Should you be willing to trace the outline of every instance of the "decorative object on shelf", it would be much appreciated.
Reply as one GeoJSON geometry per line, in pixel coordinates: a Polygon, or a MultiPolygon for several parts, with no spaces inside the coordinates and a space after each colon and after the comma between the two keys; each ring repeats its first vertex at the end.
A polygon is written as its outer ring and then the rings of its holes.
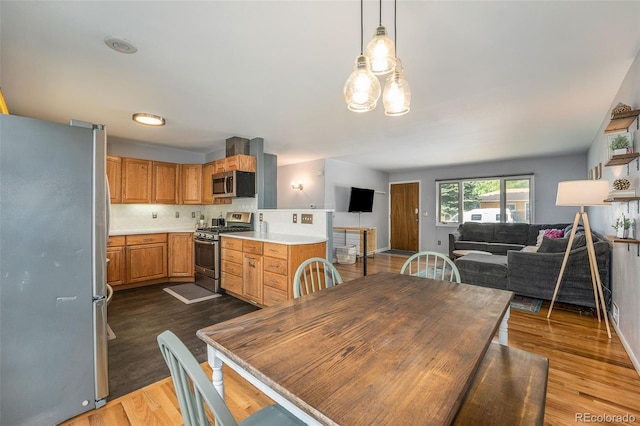
{"type": "Polygon", "coordinates": [[[620,238],[625,239],[629,238],[630,229],[632,224],[631,218],[626,217],[623,213],[622,217],[616,219],[615,224],[611,226],[616,230],[616,237],[620,238]]]}
{"type": "MultiPolygon", "coordinates": [[[[410,109],[411,94],[409,84],[403,71],[402,63],[397,56],[397,51],[396,49],[395,64],[395,70],[387,77],[383,93],[383,102],[385,110],[385,114],[389,116],[399,116],[408,113],[410,109]]],[[[394,0],[394,42],[397,47],[397,0],[394,0]]]]}
{"type": "Polygon", "coordinates": [[[614,180],[613,185],[614,190],[619,191],[624,190],[628,190],[630,187],[630,183],[628,179],[623,178],[619,178],[614,180]]]}
{"type": "Polygon", "coordinates": [[[596,167],[596,180],[600,180],[602,177],[602,163],[598,163],[598,164],[596,167]]]}
{"type": "Polygon", "coordinates": [[[380,83],[377,77],[371,71],[369,61],[363,53],[363,0],[360,0],[360,19],[360,33],[361,37],[360,44],[360,54],[356,59],[354,70],[348,78],[344,85],[343,92],[344,98],[349,110],[355,112],[366,112],[375,109],[381,93],[380,83]]]}
{"type": "Polygon", "coordinates": [[[585,206],[598,206],[607,205],[605,199],[609,190],[609,183],[604,180],[578,180],[558,182],[556,206],[577,206],[581,208],[576,214],[558,278],[556,284],[547,317],[550,317],[560,286],[569,255],[572,247],[577,227],[581,217],[584,226],[587,250],[589,255],[590,267],[592,277],[595,303],[598,321],[600,322],[603,315],[605,321],[608,337],[612,338],[608,320],[606,307],[602,288],[602,284],[597,263],[593,238],[585,206]]]}
{"type": "Polygon", "coordinates": [[[9,114],[8,108],[5,101],[0,87],[0,113],[3,114],[9,114]]]}
{"type": "Polygon", "coordinates": [[[623,132],[625,133],[612,134],[607,136],[608,144],[610,151],[609,159],[612,155],[623,155],[632,152],[632,134],[629,132],[623,132]]]}
{"type": "Polygon", "coordinates": [[[616,107],[613,108],[611,112],[611,119],[614,119],[616,115],[632,111],[632,110],[631,106],[623,104],[624,103],[619,102],[616,107]]]}

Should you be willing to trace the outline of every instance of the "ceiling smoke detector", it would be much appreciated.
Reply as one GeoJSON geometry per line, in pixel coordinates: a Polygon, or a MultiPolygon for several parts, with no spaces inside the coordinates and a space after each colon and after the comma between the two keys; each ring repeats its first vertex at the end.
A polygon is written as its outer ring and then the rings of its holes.
{"type": "Polygon", "coordinates": [[[126,54],[132,54],[137,52],[137,49],[132,43],[125,39],[117,37],[105,37],[104,41],[107,46],[118,52],[126,54]]]}

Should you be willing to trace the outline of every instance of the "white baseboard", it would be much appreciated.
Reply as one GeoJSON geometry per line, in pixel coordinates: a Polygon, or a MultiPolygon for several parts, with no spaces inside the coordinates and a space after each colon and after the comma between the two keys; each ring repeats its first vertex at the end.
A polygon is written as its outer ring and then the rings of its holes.
{"type": "Polygon", "coordinates": [[[635,369],[640,377],[640,362],[634,353],[618,326],[613,320],[613,318],[609,314],[610,324],[612,325],[621,341],[621,342],[631,361],[635,369]]]}

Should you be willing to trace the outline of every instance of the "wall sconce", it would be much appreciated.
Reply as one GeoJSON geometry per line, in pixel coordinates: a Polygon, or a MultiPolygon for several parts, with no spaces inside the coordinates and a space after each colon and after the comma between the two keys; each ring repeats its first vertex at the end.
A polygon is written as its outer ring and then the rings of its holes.
{"type": "Polygon", "coordinates": [[[303,184],[301,183],[292,182],[291,184],[291,188],[295,190],[297,189],[298,190],[302,191],[303,189],[303,184]]]}

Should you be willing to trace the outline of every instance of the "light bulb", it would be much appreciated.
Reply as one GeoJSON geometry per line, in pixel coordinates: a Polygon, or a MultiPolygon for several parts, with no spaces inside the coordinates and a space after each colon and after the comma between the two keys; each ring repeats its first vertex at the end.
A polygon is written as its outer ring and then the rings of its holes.
{"type": "Polygon", "coordinates": [[[377,77],[370,72],[368,60],[365,56],[361,55],[357,57],[355,66],[353,71],[345,83],[343,91],[345,101],[350,111],[359,112],[364,112],[376,109],[377,101],[380,96],[381,92],[380,84],[377,77]]]}
{"type": "Polygon", "coordinates": [[[394,70],[395,66],[395,47],[393,42],[388,37],[384,26],[380,25],[376,30],[374,37],[368,44],[366,50],[366,55],[371,65],[371,72],[377,75],[386,74],[394,70]]]}
{"type": "Polygon", "coordinates": [[[403,115],[409,112],[410,108],[411,95],[408,81],[404,75],[402,65],[400,60],[396,58],[396,70],[388,76],[386,81],[383,96],[383,102],[385,110],[385,114],[389,116],[396,116],[403,115]]]}

